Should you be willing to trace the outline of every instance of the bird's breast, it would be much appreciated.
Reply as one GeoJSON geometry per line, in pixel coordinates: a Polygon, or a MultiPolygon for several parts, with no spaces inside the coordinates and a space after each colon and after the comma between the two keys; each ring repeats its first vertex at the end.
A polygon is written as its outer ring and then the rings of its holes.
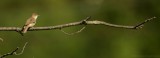
{"type": "Polygon", "coordinates": [[[35,25],[35,24],[36,23],[32,23],[27,26],[32,27],[35,25]]]}

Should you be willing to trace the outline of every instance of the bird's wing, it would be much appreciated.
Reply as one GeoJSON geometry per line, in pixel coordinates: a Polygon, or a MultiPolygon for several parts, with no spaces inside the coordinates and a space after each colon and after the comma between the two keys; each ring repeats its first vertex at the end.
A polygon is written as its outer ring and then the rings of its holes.
{"type": "Polygon", "coordinates": [[[26,21],[25,25],[28,25],[34,22],[35,21],[34,18],[30,17],[32,18],[30,18],[26,21]]]}

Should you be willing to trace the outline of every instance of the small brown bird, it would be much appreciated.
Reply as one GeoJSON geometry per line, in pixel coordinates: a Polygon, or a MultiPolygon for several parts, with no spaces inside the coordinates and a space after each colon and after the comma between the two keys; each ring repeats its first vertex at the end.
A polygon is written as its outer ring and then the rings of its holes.
{"type": "Polygon", "coordinates": [[[23,29],[21,31],[22,34],[26,33],[28,29],[32,27],[36,24],[36,20],[39,15],[37,13],[33,13],[31,17],[28,19],[27,20],[24,26],[23,25],[23,29]]]}

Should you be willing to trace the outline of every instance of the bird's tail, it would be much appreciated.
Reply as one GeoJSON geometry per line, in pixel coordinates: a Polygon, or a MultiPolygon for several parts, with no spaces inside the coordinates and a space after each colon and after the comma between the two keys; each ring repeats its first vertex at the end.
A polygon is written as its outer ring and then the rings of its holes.
{"type": "Polygon", "coordinates": [[[21,31],[22,34],[26,33],[29,28],[28,26],[24,26],[22,30],[21,31]]]}

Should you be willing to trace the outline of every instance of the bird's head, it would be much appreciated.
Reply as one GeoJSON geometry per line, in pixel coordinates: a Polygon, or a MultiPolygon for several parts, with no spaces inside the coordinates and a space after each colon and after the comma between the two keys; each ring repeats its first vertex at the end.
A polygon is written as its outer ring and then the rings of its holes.
{"type": "Polygon", "coordinates": [[[32,17],[35,19],[37,19],[38,16],[40,16],[36,13],[32,13],[32,17]]]}

